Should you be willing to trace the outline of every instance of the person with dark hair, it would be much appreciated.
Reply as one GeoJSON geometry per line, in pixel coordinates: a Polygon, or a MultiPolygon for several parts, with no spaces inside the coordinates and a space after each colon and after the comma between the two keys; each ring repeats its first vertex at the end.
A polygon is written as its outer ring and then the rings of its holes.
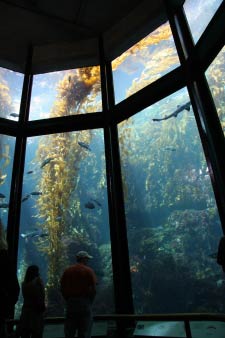
{"type": "Polygon", "coordinates": [[[16,270],[10,258],[8,251],[8,245],[6,239],[4,228],[0,219],[0,269],[1,273],[0,282],[0,337],[5,338],[7,334],[6,331],[6,320],[13,317],[14,309],[15,304],[18,300],[20,289],[16,273],[16,270]]]}
{"type": "Polygon", "coordinates": [[[38,266],[34,265],[30,265],[27,269],[25,275],[24,280],[22,284],[22,294],[24,299],[22,309],[21,315],[17,332],[17,336],[24,338],[42,338],[43,334],[44,324],[45,300],[45,290],[43,282],[39,274],[39,270],[38,266]]]}
{"type": "Polygon", "coordinates": [[[91,257],[86,251],[79,251],[76,255],[77,263],[67,268],[64,272],[61,278],[60,285],[61,283],[61,292],[66,302],[66,315],[64,328],[65,334],[65,338],[73,338],[77,330],[78,332],[78,338],[90,338],[92,325],[92,305],[95,297],[96,291],[96,285],[97,281],[96,276],[94,272],[91,268],[86,265],[91,257]]]}

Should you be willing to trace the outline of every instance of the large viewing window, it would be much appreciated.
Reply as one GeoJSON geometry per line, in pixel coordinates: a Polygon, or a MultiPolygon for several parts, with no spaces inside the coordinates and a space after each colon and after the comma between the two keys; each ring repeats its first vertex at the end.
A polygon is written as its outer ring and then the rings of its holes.
{"type": "Polygon", "coordinates": [[[1,117],[17,121],[19,116],[20,105],[22,90],[24,75],[20,73],[14,72],[10,70],[3,68],[0,67],[0,117],[1,117]]]}
{"type": "Polygon", "coordinates": [[[117,58],[112,63],[113,75],[115,94],[115,101],[117,103],[123,100],[149,84],[155,81],[179,65],[179,61],[169,23],[166,23],[133,46],[117,58]]]}
{"type": "Polygon", "coordinates": [[[122,168],[129,247],[130,267],[132,279],[135,313],[203,312],[220,312],[225,310],[224,305],[218,300],[223,294],[223,289],[217,286],[220,269],[216,262],[217,244],[222,234],[220,221],[209,174],[190,101],[186,89],[182,89],[132,117],[127,121],[120,123],[119,128],[120,149],[122,168]]]}
{"type": "Polygon", "coordinates": [[[38,264],[47,288],[48,308],[48,315],[54,316],[63,315],[63,301],[58,287],[61,274],[66,267],[76,261],[75,255],[78,250],[87,250],[94,258],[90,263],[96,271],[98,282],[95,313],[112,313],[114,308],[113,301],[112,268],[111,263],[111,249],[109,233],[108,210],[105,169],[104,143],[102,130],[87,130],[77,132],[63,133],[31,138],[27,139],[27,146],[21,206],[19,253],[18,275],[21,283],[26,269],[29,264],[38,264]]]}
{"type": "Polygon", "coordinates": [[[225,136],[225,47],[224,47],[217,56],[213,62],[209,67],[206,72],[206,75],[209,85],[217,110],[217,111],[221,124],[224,134],[225,136]]]}
{"type": "Polygon", "coordinates": [[[15,147],[15,138],[7,135],[0,134],[0,218],[2,221],[4,227],[6,230],[8,218],[8,213],[10,194],[11,184],[12,172],[13,162],[15,147]]]}
{"type": "Polygon", "coordinates": [[[99,65],[94,67],[89,67],[70,70],[37,75],[34,76],[32,93],[30,111],[30,120],[34,120],[48,118],[97,112],[102,110],[100,80],[100,69],[99,65]]]}
{"type": "Polygon", "coordinates": [[[193,36],[194,42],[197,42],[201,36],[207,26],[218,8],[222,2],[222,0],[185,0],[184,4],[184,8],[191,30],[193,36]]]}

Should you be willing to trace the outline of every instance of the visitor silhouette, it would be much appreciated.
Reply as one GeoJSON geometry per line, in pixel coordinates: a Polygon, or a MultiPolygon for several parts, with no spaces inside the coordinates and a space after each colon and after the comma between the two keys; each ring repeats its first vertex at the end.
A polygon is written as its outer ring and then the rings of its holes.
{"type": "Polygon", "coordinates": [[[92,307],[96,292],[96,276],[94,272],[91,268],[87,266],[88,261],[92,258],[86,251],[79,251],[76,255],[77,263],[67,268],[64,272],[61,278],[60,285],[61,283],[61,292],[66,302],[66,315],[64,328],[65,334],[65,338],[73,338],[77,330],[78,333],[78,338],[90,338],[93,318],[92,315],[92,307]]]}
{"type": "Polygon", "coordinates": [[[21,314],[20,319],[17,330],[17,337],[26,338],[42,338],[43,334],[44,324],[44,313],[46,308],[45,303],[45,290],[43,282],[39,274],[39,269],[37,265],[31,265],[27,268],[24,279],[22,283],[22,294],[24,299],[21,314]]]}

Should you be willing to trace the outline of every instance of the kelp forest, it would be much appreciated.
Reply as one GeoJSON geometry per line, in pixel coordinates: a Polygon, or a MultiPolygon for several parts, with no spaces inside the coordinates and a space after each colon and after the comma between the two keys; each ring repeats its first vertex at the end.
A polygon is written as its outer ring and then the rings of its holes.
{"type": "MultiPolygon", "coordinates": [[[[221,300],[225,291],[225,285],[221,269],[216,263],[216,254],[218,242],[222,234],[221,226],[211,181],[210,171],[207,166],[187,88],[184,88],[118,124],[118,130],[124,199],[134,306],[137,313],[202,312],[225,312],[224,304],[221,300]]],[[[97,273],[98,287],[94,310],[98,314],[114,312],[113,284],[105,159],[104,136],[103,129],[77,130],[74,124],[74,131],[27,138],[27,142],[21,208],[18,261],[18,275],[21,283],[28,264],[38,264],[46,286],[47,300],[47,316],[63,316],[64,304],[59,288],[60,277],[65,267],[75,262],[75,252],[86,249],[94,258],[90,263],[97,273]]],[[[124,98],[128,97],[179,65],[168,24],[164,25],[112,62],[116,93],[117,72],[124,72],[129,78],[124,86],[124,98]]],[[[49,118],[98,112],[102,110],[101,95],[100,66],[94,66],[65,71],[57,80],[54,101],[48,112],[49,118]]],[[[0,135],[0,191],[3,195],[0,208],[2,218],[7,222],[9,190],[14,150],[14,139],[5,135],[0,135]]],[[[206,75],[223,129],[225,125],[224,65],[225,52],[224,48],[208,69],[206,75]]],[[[5,70],[0,70],[0,108],[5,118],[14,112],[9,84],[5,76],[5,70]]],[[[19,314],[22,298],[15,309],[19,314]]],[[[46,83],[50,83],[49,79],[46,73],[46,83]]],[[[35,84],[41,88],[41,82],[35,84]]]]}

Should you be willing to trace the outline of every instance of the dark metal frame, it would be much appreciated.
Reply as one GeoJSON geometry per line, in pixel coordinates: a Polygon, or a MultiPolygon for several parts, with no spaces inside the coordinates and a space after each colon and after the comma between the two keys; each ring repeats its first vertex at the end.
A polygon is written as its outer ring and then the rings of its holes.
{"type": "Polygon", "coordinates": [[[32,47],[29,48],[20,109],[20,118],[18,122],[10,121],[0,118],[0,133],[15,136],[16,141],[11,188],[8,222],[8,233],[9,251],[14,260],[16,266],[18,246],[20,213],[20,205],[22,189],[22,184],[27,137],[55,133],[100,128],[104,128],[105,151],[107,174],[108,196],[113,269],[115,289],[115,299],[116,313],[134,313],[132,294],[126,226],[126,222],[121,173],[117,124],[183,87],[187,86],[193,107],[201,139],[209,168],[213,168],[210,172],[219,212],[223,229],[225,230],[225,174],[223,170],[225,162],[225,150],[224,137],[214,104],[204,73],[207,68],[223,46],[225,41],[225,27],[223,23],[225,19],[225,4],[222,3],[198,43],[194,46],[183,9],[179,7],[175,12],[171,9],[170,2],[165,0],[165,4],[181,63],[179,67],[115,106],[111,64],[105,61],[102,37],[99,38],[99,43],[102,89],[103,109],[102,113],[95,113],[84,115],[63,117],[36,121],[28,121],[28,116],[32,84],[31,66],[32,62],[32,47]]]}

